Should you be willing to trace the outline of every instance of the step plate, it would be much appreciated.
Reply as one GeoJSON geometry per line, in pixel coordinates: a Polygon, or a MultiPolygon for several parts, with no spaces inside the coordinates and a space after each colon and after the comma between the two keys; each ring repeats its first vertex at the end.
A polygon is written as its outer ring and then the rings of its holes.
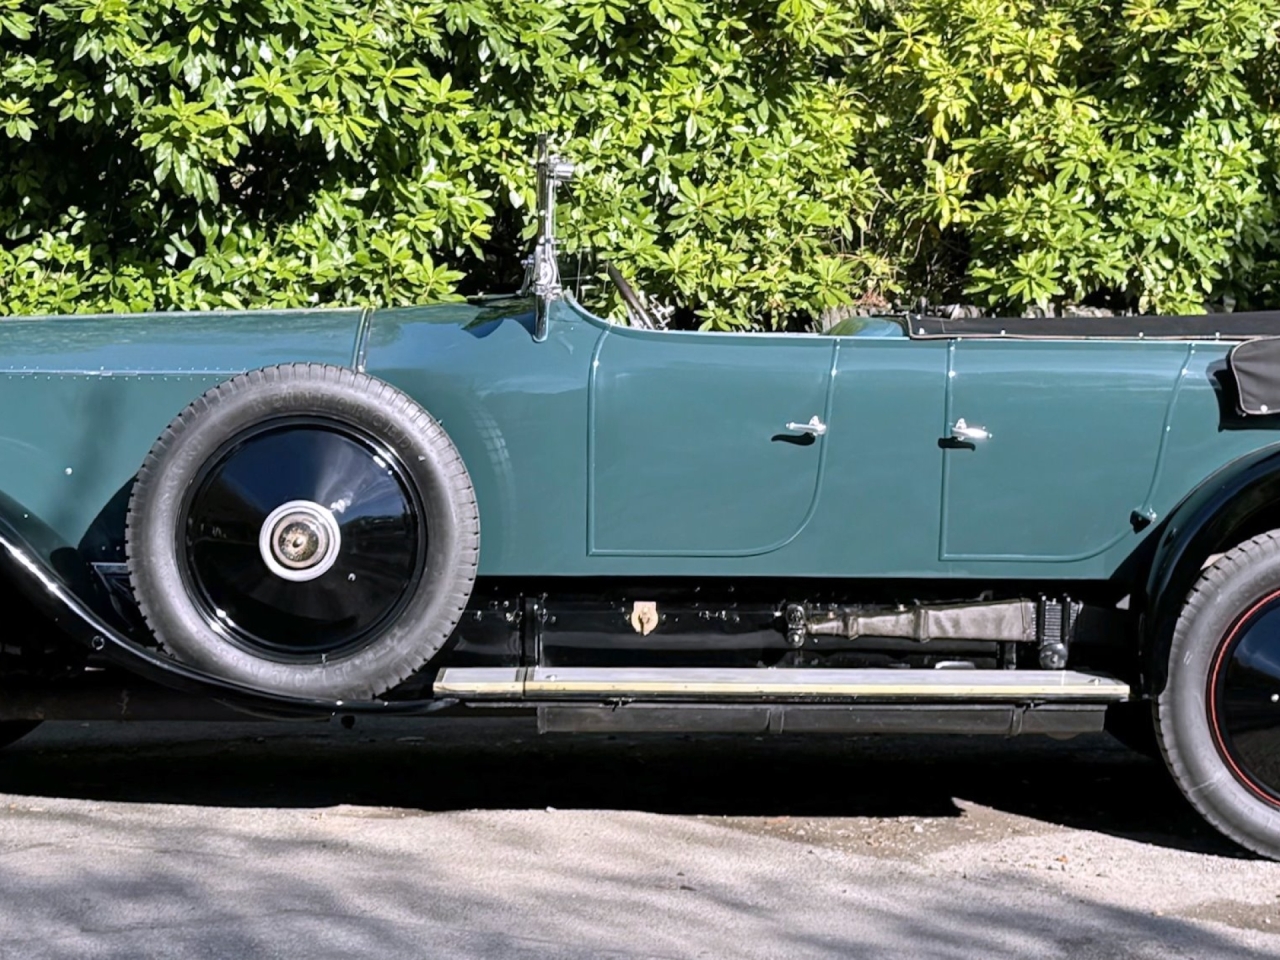
{"type": "Polygon", "coordinates": [[[1129,696],[1129,685],[1108,676],[1072,671],[833,669],[821,668],[771,669],[665,668],[536,668],[447,668],[440,673],[432,689],[436,696],[473,700],[516,700],[613,699],[679,701],[808,700],[928,700],[1001,702],[1042,701],[1125,701],[1129,696]]]}

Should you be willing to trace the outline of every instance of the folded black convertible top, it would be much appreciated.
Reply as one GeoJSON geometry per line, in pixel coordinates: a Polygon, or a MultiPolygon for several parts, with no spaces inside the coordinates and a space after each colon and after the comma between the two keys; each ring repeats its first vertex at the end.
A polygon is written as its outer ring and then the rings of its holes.
{"type": "Polygon", "coordinates": [[[1274,311],[1211,314],[1199,316],[1144,316],[1033,318],[988,318],[956,319],[910,314],[904,318],[910,337],[918,339],[941,338],[1080,339],[1174,339],[1243,340],[1280,336],[1280,310],[1274,311]]]}

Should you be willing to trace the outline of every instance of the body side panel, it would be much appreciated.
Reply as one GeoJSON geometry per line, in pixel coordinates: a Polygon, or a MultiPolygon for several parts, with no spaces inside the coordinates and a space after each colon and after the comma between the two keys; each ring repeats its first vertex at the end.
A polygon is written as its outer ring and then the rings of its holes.
{"type": "Polygon", "coordinates": [[[827,436],[804,433],[794,425],[815,422],[830,426],[833,374],[841,340],[830,338],[796,337],[763,341],[749,334],[722,334],[712,339],[700,334],[656,333],[621,327],[605,331],[599,340],[590,367],[588,445],[588,551],[591,556],[739,557],[766,554],[783,548],[803,533],[812,517],[822,483],[827,436]]]}
{"type": "Polygon", "coordinates": [[[409,393],[442,423],[462,455],[476,492],[481,522],[480,575],[572,575],[588,571],[586,521],[588,370],[602,330],[581,322],[554,322],[567,306],[554,303],[547,340],[534,342],[532,304],[525,301],[523,310],[483,312],[467,322],[439,307],[379,310],[370,327],[366,371],[409,393]]]}
{"type": "MultiPolygon", "coordinates": [[[[981,492],[991,498],[1014,487],[1025,491],[1027,509],[1042,509],[1067,529],[1077,520],[1036,484],[1050,468],[1064,472],[1061,483],[1083,485],[1074,510],[1091,505],[1105,521],[1107,537],[1092,536],[1087,549],[1046,556],[940,557],[943,449],[939,443],[948,426],[946,341],[840,338],[830,400],[823,480],[808,520],[794,538],[770,552],[741,556],[628,556],[591,554],[586,533],[589,467],[584,454],[590,425],[589,366],[610,326],[567,301],[553,307],[549,356],[513,327],[501,353],[470,354],[458,346],[457,333],[438,333],[455,341],[445,362],[432,359],[435,347],[415,328],[427,314],[399,313],[400,337],[422,338],[414,356],[397,357],[395,372],[379,366],[379,351],[371,352],[370,371],[408,388],[434,412],[439,405],[469,464],[476,460],[482,523],[481,574],[511,576],[738,576],[1108,580],[1125,573],[1154,527],[1132,519],[1135,510],[1158,519],[1226,461],[1274,441],[1268,432],[1221,430],[1215,388],[1187,357],[1223,356],[1226,346],[1120,341],[1087,344],[1046,340],[1022,345],[1016,372],[1006,362],[989,383],[990,394],[1017,408],[1019,385],[1053,382],[1056,390],[1086,394],[1068,400],[1089,414],[1084,432],[1098,431],[1105,441],[1081,453],[1069,440],[1049,464],[1030,446],[981,492]],[[513,453],[499,456],[478,439],[480,422],[513,453]],[[1123,483],[1110,486],[1110,461],[1125,458],[1123,483]],[[1129,416],[1129,430],[1111,433],[1116,417],[1129,416]],[[1062,370],[1064,351],[1078,375],[1062,370]],[[1114,409],[1132,401],[1139,414],[1114,409]],[[1095,355],[1102,373],[1088,373],[1095,355]],[[1089,487],[1107,486],[1090,500],[1089,487]],[[1095,402],[1088,394],[1107,385],[1095,402]]],[[[695,380],[661,401],[666,407],[713,411],[695,380]]],[[[737,478],[722,476],[689,482],[722,482],[731,499],[737,478]]],[[[745,491],[740,509],[758,509],[758,492],[745,491]]],[[[762,351],[779,342],[776,335],[755,335],[762,351]]],[[[1055,426],[1048,424],[1042,439],[1053,443],[1055,426]]],[[[375,318],[373,337],[389,315],[375,318]]]]}
{"type": "Polygon", "coordinates": [[[986,428],[991,437],[967,443],[944,440],[943,511],[938,555],[942,560],[1059,563],[1085,561],[1133,539],[1132,514],[1144,506],[1161,453],[1165,423],[1188,352],[1187,344],[1152,342],[969,340],[952,343],[948,381],[948,421],[986,428]]]}
{"type": "Polygon", "coordinates": [[[808,575],[874,577],[905,577],[915,575],[923,566],[935,568],[942,454],[936,442],[944,423],[947,343],[941,341],[914,342],[903,339],[842,339],[834,382],[827,465],[814,519],[796,543],[787,563],[807,569],[808,575]]]}
{"type": "Polygon", "coordinates": [[[1273,417],[1241,417],[1234,411],[1234,401],[1226,385],[1226,357],[1230,346],[1225,344],[1194,344],[1190,348],[1181,384],[1174,400],[1169,419],[1165,453],[1152,490],[1150,506],[1153,519],[1167,518],[1190,493],[1223,467],[1280,443],[1280,419],[1273,417]]]}
{"type": "Polygon", "coordinates": [[[238,313],[175,314],[19,319],[0,322],[0,489],[50,526],[62,539],[91,553],[94,560],[119,561],[127,489],[150,448],[169,422],[190,402],[211,387],[236,374],[269,364],[301,361],[350,365],[361,310],[305,310],[238,313]]]}
{"type": "MultiPolygon", "coordinates": [[[[945,344],[892,339],[840,339],[788,335],[743,337],[765,358],[775,346],[803,341],[820,363],[827,430],[823,479],[813,500],[806,488],[794,535],[768,552],[729,556],[591,554],[588,535],[589,370],[609,325],[586,317],[575,304],[554,303],[546,343],[531,342],[531,316],[509,316],[472,330],[439,321],[434,308],[379,311],[372,325],[367,371],[407,391],[442,421],[468,464],[481,512],[481,576],[870,576],[937,575],[936,549],[940,454],[936,444],[945,379],[945,344]],[[480,331],[484,350],[474,349],[480,331]]],[[[717,463],[703,463],[704,476],[686,481],[720,487],[727,502],[744,510],[769,510],[769,490],[751,486],[751,477],[729,476],[717,463]]],[[[707,402],[694,377],[662,400],[672,410],[684,409],[714,430],[725,410],[707,402]]],[[[719,350],[720,334],[685,334],[709,354],[719,350]]],[[[804,417],[780,399],[779,422],[804,417]]],[[[821,452],[818,442],[798,452],[821,452]]],[[[640,334],[660,341],[671,334],[640,334]]]]}
{"type": "MultiPolygon", "coordinates": [[[[1093,349],[1117,351],[1101,357],[1104,374],[1083,377],[1085,391],[1104,375],[1118,383],[1093,409],[1089,428],[1106,433],[1130,391],[1141,397],[1139,468],[1119,494],[1101,496],[1111,539],[1081,558],[939,558],[939,541],[946,410],[947,341],[840,338],[829,403],[823,479],[808,520],[794,537],[770,552],[741,556],[636,556],[591,554],[588,535],[590,404],[590,366],[611,327],[566,301],[554,305],[548,343],[533,344],[526,319],[507,317],[474,332],[443,321],[430,309],[378,313],[372,327],[368,370],[409,391],[445,423],[472,471],[482,512],[481,574],[497,576],[749,576],[1106,580],[1116,576],[1147,538],[1151,525],[1130,524],[1132,512],[1141,508],[1161,515],[1237,451],[1271,441],[1249,432],[1224,441],[1216,424],[1203,423],[1204,403],[1216,409],[1213,390],[1175,394],[1188,352],[1187,344],[1103,343],[1080,347],[1046,340],[1020,358],[1018,374],[1006,384],[991,382],[993,397],[1007,389],[1008,402],[1016,406],[1018,385],[1054,379],[1064,391],[1075,390],[1057,352],[1069,348],[1080,365],[1093,349]],[[1183,412],[1194,416],[1184,435],[1173,433],[1183,412]],[[1192,444],[1190,456],[1172,446],[1192,444]]],[[[1040,462],[1029,448],[1020,472],[996,476],[984,496],[1018,485],[1034,499],[1040,462]]],[[[745,510],[760,509],[761,493],[722,473],[687,481],[724,485],[725,497],[745,510]]],[[[665,408],[716,413],[694,378],[660,400],[665,408]]],[[[1106,465],[1075,464],[1068,449],[1056,468],[1086,467],[1085,482],[1106,465]]],[[[1110,459],[1128,453],[1128,433],[1102,453],[1110,459]]],[[[763,352],[778,344],[776,335],[752,335],[763,352]]],[[[715,335],[683,334],[707,338],[701,349],[715,350],[715,335]]],[[[1059,509],[1057,520],[1069,527],[1074,518],[1059,509]]],[[[643,381],[632,399],[644,403],[643,381]]],[[[1056,506],[1040,494],[1044,511],[1056,506]]]]}
{"type": "MultiPolygon", "coordinates": [[[[944,451],[948,342],[898,339],[803,337],[815,356],[836,357],[827,401],[822,474],[807,520],[790,540],[771,552],[745,556],[592,556],[588,538],[589,381],[592,359],[610,327],[569,302],[553,303],[549,339],[533,342],[531,304],[509,301],[489,307],[454,305],[381,311],[363,326],[359,310],[6,321],[0,331],[0,489],[50,525],[64,541],[113,561],[130,481],[164,426],[193,398],[233,374],[272,363],[310,361],[351,365],[360,339],[368,372],[406,390],[442,421],[465,458],[477,489],[482,523],[481,574],[510,576],[625,576],[834,577],[1103,580],[1121,575],[1163,517],[1223,465],[1280,441],[1272,421],[1230,421],[1217,382],[1227,345],[1147,344],[1116,340],[1096,347],[1120,351],[1101,365],[1118,383],[1107,402],[1123,405],[1130,387],[1139,393],[1155,431],[1136,455],[1149,482],[1124,488],[1124,505],[1157,521],[1121,531],[1113,545],[1079,559],[941,559],[939,548],[944,451]],[[1151,394],[1157,381],[1167,382],[1164,407],[1151,394]]],[[[1018,384],[1058,376],[1064,392],[1076,387],[1060,374],[1062,344],[1041,340],[1023,352],[1012,381],[991,380],[992,395],[1016,404],[1018,384]]],[[[994,476],[988,497],[1019,483],[1035,498],[1038,465],[1033,451],[994,476]]],[[[730,483],[725,492],[743,510],[769,509],[767,492],[751,486],[751,478],[715,475],[694,482],[730,483]]],[[[669,409],[712,412],[694,375],[663,401],[669,409]]],[[[779,343],[777,335],[752,335],[750,348],[766,358],[779,343]]],[[[1095,430],[1110,430],[1111,405],[1097,405],[1095,430]]],[[[719,334],[689,334],[710,357],[719,334]]],[[[1043,507],[1069,526],[1075,517],[1048,498],[1043,507]]],[[[787,408],[780,418],[803,420],[808,410],[787,408]]],[[[1063,472],[1074,465],[1070,455],[1054,461],[1063,472]]]]}

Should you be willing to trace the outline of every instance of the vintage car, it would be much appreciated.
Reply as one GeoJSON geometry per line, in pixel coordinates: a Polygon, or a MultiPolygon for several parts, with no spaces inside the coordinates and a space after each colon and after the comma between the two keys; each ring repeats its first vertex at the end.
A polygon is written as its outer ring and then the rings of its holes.
{"type": "Polygon", "coordinates": [[[1188,799],[1218,829],[1253,851],[1280,857],[1280,339],[1280,313],[1151,318],[950,321],[922,316],[852,319],[824,336],[667,332],[647,301],[613,271],[630,323],[594,317],[561,287],[555,261],[554,194],[572,167],[544,151],[539,163],[539,233],[524,296],[418,308],[19,319],[0,323],[0,572],[12,620],[4,647],[0,720],[10,741],[44,718],[180,718],[238,713],[274,717],[494,712],[535,715],[541,731],[928,732],[1071,735],[1108,728],[1161,752],[1188,799]]]}

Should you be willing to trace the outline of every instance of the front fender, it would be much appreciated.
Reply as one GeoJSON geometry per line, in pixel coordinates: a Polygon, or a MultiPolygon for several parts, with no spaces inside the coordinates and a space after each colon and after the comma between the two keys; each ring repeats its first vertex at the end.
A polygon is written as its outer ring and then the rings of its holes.
{"type": "Polygon", "coordinates": [[[1172,513],[1165,524],[1148,575],[1145,594],[1147,601],[1143,616],[1143,691],[1151,696],[1158,694],[1165,682],[1167,652],[1183,602],[1198,578],[1207,557],[1236,543],[1263,512],[1280,508],[1280,445],[1270,445],[1228,464],[1200,484],[1172,513]]]}
{"type": "Polygon", "coordinates": [[[365,714],[402,715],[430,713],[455,704],[450,700],[421,700],[350,702],[294,697],[265,693],[194,670],[129,636],[128,627],[115,612],[94,571],[75,548],[62,541],[49,525],[4,494],[0,494],[0,575],[34,605],[39,613],[74,641],[84,645],[99,656],[144,679],[198,697],[209,698],[246,713],[272,718],[365,714]]]}

